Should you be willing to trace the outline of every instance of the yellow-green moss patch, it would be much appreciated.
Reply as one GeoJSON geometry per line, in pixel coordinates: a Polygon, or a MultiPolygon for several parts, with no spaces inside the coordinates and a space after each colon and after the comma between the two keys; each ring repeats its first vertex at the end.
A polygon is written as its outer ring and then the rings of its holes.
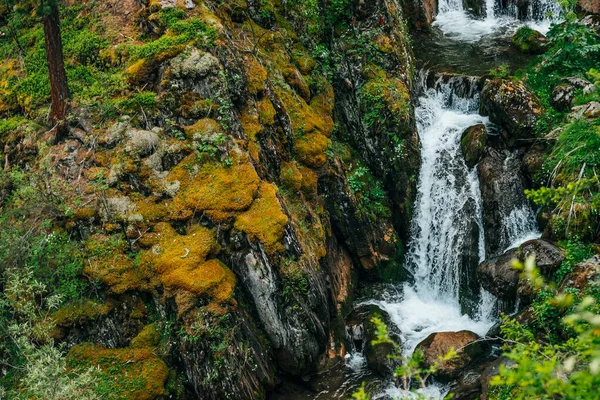
{"type": "Polygon", "coordinates": [[[155,355],[150,348],[135,348],[107,349],[102,346],[87,343],[72,347],[68,355],[68,366],[76,371],[85,371],[92,367],[97,368],[96,390],[105,395],[105,399],[116,400],[152,400],[166,395],[165,385],[169,374],[169,370],[165,362],[155,355]]]}
{"type": "Polygon", "coordinates": [[[195,155],[190,155],[170,172],[167,179],[171,181],[179,181],[181,185],[181,190],[174,199],[172,213],[172,217],[176,219],[188,219],[195,213],[199,215],[204,211],[210,211],[222,213],[237,212],[247,209],[251,204],[258,190],[259,178],[254,168],[249,162],[247,156],[241,156],[229,167],[214,163],[206,163],[199,166],[195,155]]]}
{"type": "Polygon", "coordinates": [[[326,151],[331,144],[331,141],[325,136],[317,133],[315,134],[311,134],[305,135],[296,139],[294,146],[297,158],[304,164],[315,169],[322,166],[326,163],[327,158],[326,151]]]}
{"type": "Polygon", "coordinates": [[[263,243],[267,252],[272,253],[283,250],[282,240],[284,232],[288,219],[286,215],[282,212],[281,205],[277,197],[277,186],[266,182],[262,182],[260,187],[259,196],[254,202],[248,211],[238,216],[235,223],[235,228],[245,232],[252,239],[257,239],[263,243]]]}

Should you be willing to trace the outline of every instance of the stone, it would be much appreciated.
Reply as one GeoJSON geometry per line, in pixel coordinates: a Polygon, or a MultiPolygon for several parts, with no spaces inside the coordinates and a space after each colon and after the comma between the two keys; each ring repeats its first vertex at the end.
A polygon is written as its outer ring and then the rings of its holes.
{"type": "Polygon", "coordinates": [[[486,147],[483,156],[477,165],[477,169],[483,206],[482,213],[485,238],[486,253],[488,257],[496,256],[502,254],[512,243],[510,227],[506,222],[507,216],[514,212],[519,212],[528,208],[529,204],[523,192],[527,186],[527,181],[523,173],[523,163],[520,157],[520,151],[502,150],[486,147]]]}
{"type": "Polygon", "coordinates": [[[485,342],[479,341],[480,337],[473,332],[465,330],[457,332],[443,332],[433,333],[416,346],[416,350],[423,351],[423,363],[427,368],[437,362],[439,358],[444,356],[453,348],[459,355],[455,358],[442,362],[439,366],[434,376],[443,381],[453,380],[463,372],[471,365],[485,357],[488,347],[485,342]]]}
{"type": "Polygon", "coordinates": [[[501,126],[506,130],[505,135],[509,142],[513,144],[520,139],[529,139],[534,137],[534,126],[542,115],[543,109],[540,101],[535,94],[522,83],[503,79],[495,79],[487,81],[483,88],[481,95],[480,113],[485,116],[489,116],[491,121],[501,126]]]}
{"type": "Polygon", "coordinates": [[[575,89],[572,85],[566,84],[562,84],[555,87],[552,93],[551,101],[554,108],[560,111],[563,111],[571,108],[572,103],[574,96],[575,89]]]}
{"type": "Polygon", "coordinates": [[[600,0],[577,0],[577,8],[581,11],[585,13],[594,14],[600,14],[600,0]]]}
{"type": "Polygon", "coordinates": [[[513,303],[518,296],[524,304],[531,303],[532,291],[527,282],[520,280],[520,272],[512,267],[512,260],[525,261],[530,255],[534,255],[536,259],[536,264],[543,276],[549,276],[560,267],[565,257],[564,251],[546,240],[531,240],[521,245],[519,248],[509,250],[500,256],[491,258],[486,260],[479,265],[477,269],[477,275],[482,286],[500,299],[513,303]]]}
{"type": "Polygon", "coordinates": [[[573,107],[569,117],[573,119],[581,119],[579,118],[594,119],[600,117],[600,102],[593,101],[584,105],[573,107]]]}
{"type": "Polygon", "coordinates": [[[591,258],[583,262],[578,264],[574,267],[572,272],[567,275],[559,287],[559,291],[562,291],[568,288],[574,288],[580,290],[584,289],[592,282],[596,281],[600,275],[600,255],[596,255],[591,258]]]}
{"type": "Polygon", "coordinates": [[[473,168],[480,160],[483,154],[484,147],[487,141],[487,130],[484,124],[480,124],[467,128],[462,134],[460,147],[468,167],[473,168]]]}
{"type": "Polygon", "coordinates": [[[548,42],[546,36],[539,32],[528,27],[524,27],[519,28],[512,38],[513,45],[517,47],[521,52],[531,54],[539,54],[543,53],[547,46],[548,42]]]}
{"type": "Polygon", "coordinates": [[[154,131],[141,130],[137,129],[131,129],[126,132],[126,134],[128,141],[126,146],[126,150],[130,152],[136,153],[143,157],[149,156],[155,152],[158,147],[159,143],[159,138],[158,134],[154,131]]]}
{"type": "Polygon", "coordinates": [[[398,349],[391,343],[373,344],[372,341],[376,339],[377,330],[375,325],[372,321],[372,317],[379,317],[387,325],[390,338],[400,345],[400,339],[388,314],[382,309],[375,305],[366,305],[358,308],[350,318],[351,323],[348,329],[356,351],[362,351],[366,359],[369,368],[384,377],[391,377],[396,367],[400,366],[400,360],[387,357],[396,353],[398,349]]]}
{"type": "Polygon", "coordinates": [[[502,356],[489,364],[483,371],[481,375],[481,393],[480,400],[486,400],[488,397],[488,393],[490,386],[490,382],[492,378],[500,373],[500,366],[503,365],[508,368],[509,368],[517,364],[508,358],[508,357],[502,356]]]}

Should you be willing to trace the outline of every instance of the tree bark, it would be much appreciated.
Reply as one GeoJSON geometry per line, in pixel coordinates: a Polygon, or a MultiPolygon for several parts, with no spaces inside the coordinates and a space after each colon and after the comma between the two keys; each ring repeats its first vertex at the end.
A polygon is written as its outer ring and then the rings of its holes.
{"type": "Polygon", "coordinates": [[[65,119],[68,109],[68,105],[69,91],[65,69],[61,35],[58,5],[57,0],[42,0],[42,5],[45,12],[42,17],[43,21],[45,40],[46,54],[51,90],[51,105],[50,118],[58,133],[66,126],[65,119]]]}

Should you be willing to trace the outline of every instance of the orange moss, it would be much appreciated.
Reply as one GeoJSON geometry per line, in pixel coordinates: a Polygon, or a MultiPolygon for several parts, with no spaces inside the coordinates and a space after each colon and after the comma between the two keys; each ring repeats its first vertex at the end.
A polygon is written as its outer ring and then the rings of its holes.
{"type": "Polygon", "coordinates": [[[390,54],[394,52],[395,48],[389,36],[385,35],[381,34],[383,35],[378,35],[374,40],[374,42],[379,51],[384,52],[382,53],[390,54]]]}
{"type": "Polygon", "coordinates": [[[160,223],[155,226],[158,242],[151,251],[146,252],[143,257],[143,262],[151,265],[158,274],[168,296],[175,296],[176,301],[180,315],[193,306],[196,302],[197,297],[204,297],[214,303],[218,304],[230,298],[235,287],[235,275],[223,264],[217,260],[205,260],[209,255],[218,252],[219,248],[212,231],[199,225],[193,226],[186,235],[179,235],[168,223],[160,223]]]}
{"type": "Polygon", "coordinates": [[[290,118],[292,128],[295,133],[309,133],[318,132],[328,137],[332,133],[334,125],[331,115],[323,107],[323,96],[316,101],[311,102],[315,107],[310,106],[299,96],[293,91],[280,87],[276,87],[277,94],[280,98],[290,118]]]}
{"type": "Polygon", "coordinates": [[[144,220],[150,222],[159,221],[164,219],[169,213],[169,206],[168,202],[160,201],[162,200],[152,197],[143,197],[143,198],[135,202],[135,212],[143,216],[144,220]]]}
{"type": "Polygon", "coordinates": [[[302,188],[302,173],[300,172],[296,163],[292,161],[293,162],[283,162],[280,167],[280,179],[283,185],[291,189],[298,191],[302,188]]]}
{"type": "Polygon", "coordinates": [[[325,152],[331,144],[331,141],[325,136],[317,133],[315,134],[308,134],[296,139],[294,146],[297,158],[304,164],[310,167],[315,168],[321,167],[326,163],[327,157],[325,152]]]}
{"type": "Polygon", "coordinates": [[[233,157],[233,165],[228,167],[215,163],[206,163],[198,166],[197,156],[192,154],[171,170],[167,178],[170,181],[180,181],[181,189],[174,199],[171,215],[173,219],[186,219],[192,216],[194,212],[211,211],[230,212],[243,211],[250,206],[258,190],[259,178],[254,168],[249,162],[247,156],[237,154],[233,157]]]}
{"type": "Polygon", "coordinates": [[[212,253],[216,253],[219,249],[212,231],[199,225],[195,225],[186,235],[180,235],[167,223],[159,223],[154,228],[154,232],[157,234],[158,240],[157,248],[146,254],[149,256],[155,271],[162,274],[182,268],[188,270],[204,262],[207,256],[212,253]]]}
{"type": "Polygon", "coordinates": [[[204,137],[209,136],[216,133],[222,133],[221,127],[217,121],[213,119],[208,118],[204,118],[199,120],[191,126],[184,127],[185,134],[189,139],[193,139],[195,135],[204,136],[204,137]]]}
{"type": "Polygon", "coordinates": [[[250,140],[256,140],[259,135],[263,132],[263,126],[259,122],[259,117],[257,113],[247,109],[242,112],[240,119],[241,124],[245,134],[250,140]]]}
{"type": "Polygon", "coordinates": [[[318,178],[317,174],[309,168],[300,165],[298,168],[302,176],[301,185],[301,190],[305,195],[310,196],[316,195],[317,190],[318,178]]]}
{"type": "Polygon", "coordinates": [[[277,186],[266,182],[260,184],[259,196],[254,202],[248,211],[238,216],[235,223],[235,228],[245,232],[252,239],[259,239],[265,246],[267,253],[273,253],[284,250],[281,242],[288,219],[286,215],[282,212],[281,205],[277,197],[277,186]]]}
{"type": "Polygon", "coordinates": [[[311,97],[311,93],[309,88],[302,75],[296,69],[291,66],[289,66],[283,70],[283,72],[286,82],[307,102],[309,102],[311,97]]]}
{"type": "Polygon", "coordinates": [[[147,267],[136,262],[132,258],[125,254],[127,250],[125,241],[116,236],[113,237],[97,234],[92,236],[87,240],[86,245],[87,250],[90,255],[89,260],[84,269],[84,271],[90,278],[99,280],[103,283],[110,287],[110,291],[117,294],[121,294],[130,290],[151,291],[158,283],[154,271],[147,267]]]}
{"type": "Polygon", "coordinates": [[[276,111],[271,102],[267,97],[257,103],[258,119],[261,124],[268,125],[273,125],[275,122],[276,111]]]}
{"type": "Polygon", "coordinates": [[[142,330],[136,337],[131,340],[130,347],[137,348],[155,348],[160,344],[161,340],[161,335],[156,328],[156,324],[150,324],[145,326],[142,330]]]}
{"type": "Polygon", "coordinates": [[[247,76],[247,89],[251,95],[263,95],[265,88],[265,83],[267,79],[267,70],[261,65],[253,58],[246,58],[244,64],[247,76]]]}
{"type": "MultiPolygon", "coordinates": [[[[398,78],[394,78],[390,79],[378,79],[367,82],[364,86],[362,90],[367,99],[381,99],[383,102],[386,108],[393,116],[397,122],[409,120],[410,116],[410,96],[406,85],[398,78]]],[[[366,104],[368,108],[372,105],[366,104]]]]}
{"type": "Polygon", "coordinates": [[[87,343],[73,346],[68,354],[68,365],[75,370],[86,370],[91,367],[98,368],[98,382],[110,386],[112,398],[117,398],[127,400],[151,400],[166,395],[165,385],[169,374],[169,370],[166,364],[160,358],[156,356],[150,348],[133,348],[107,349],[102,346],[87,343]]]}

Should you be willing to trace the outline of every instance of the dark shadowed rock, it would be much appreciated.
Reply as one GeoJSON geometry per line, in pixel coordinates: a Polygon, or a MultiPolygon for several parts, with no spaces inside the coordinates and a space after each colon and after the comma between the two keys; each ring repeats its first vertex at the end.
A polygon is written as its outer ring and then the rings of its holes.
{"type": "Polygon", "coordinates": [[[484,147],[487,141],[487,131],[485,125],[480,124],[467,128],[463,133],[461,139],[461,149],[465,159],[465,161],[470,168],[474,167],[479,161],[483,154],[484,147]]]}
{"type": "Polygon", "coordinates": [[[512,267],[512,261],[516,259],[522,261],[526,260],[530,255],[534,255],[536,259],[536,263],[541,272],[545,276],[549,276],[559,268],[565,256],[562,250],[549,242],[542,240],[532,240],[525,243],[518,248],[512,249],[499,256],[486,260],[477,267],[477,274],[483,287],[501,299],[513,303],[518,296],[524,305],[531,302],[533,291],[525,281],[520,281],[520,272],[512,267]]]}
{"type": "Polygon", "coordinates": [[[382,309],[375,305],[366,305],[360,307],[356,310],[348,328],[352,336],[353,343],[351,345],[355,346],[357,351],[361,350],[360,345],[367,362],[368,367],[382,376],[387,377],[392,376],[396,367],[400,365],[400,359],[389,358],[388,355],[394,354],[396,350],[395,346],[391,343],[375,344],[371,342],[377,338],[376,332],[376,325],[371,321],[375,317],[379,317],[386,325],[391,338],[400,346],[400,338],[395,329],[387,313],[382,309]],[[361,343],[360,338],[363,338],[361,343]]]}
{"type": "Polygon", "coordinates": [[[494,79],[486,82],[483,89],[481,96],[480,112],[484,115],[489,116],[491,121],[502,126],[506,131],[506,135],[510,142],[520,139],[532,138],[533,134],[533,129],[536,123],[541,116],[543,111],[542,105],[536,95],[521,83],[502,79],[494,79]]]}
{"type": "Polygon", "coordinates": [[[488,365],[488,367],[484,369],[481,375],[481,395],[480,400],[486,400],[488,397],[489,385],[491,380],[494,376],[498,375],[500,371],[500,366],[503,365],[509,368],[515,364],[513,361],[506,357],[502,356],[497,359],[488,365]]]}
{"type": "Polygon", "coordinates": [[[575,89],[573,86],[566,84],[562,84],[555,87],[552,93],[552,99],[551,97],[552,106],[558,110],[562,111],[566,110],[570,108],[573,100],[575,89]]]}
{"type": "Polygon", "coordinates": [[[457,332],[443,332],[433,333],[416,346],[416,350],[421,350],[423,353],[424,365],[430,366],[437,362],[439,358],[445,356],[452,348],[457,352],[458,356],[450,360],[445,361],[440,364],[435,375],[438,379],[445,380],[451,380],[455,378],[468,367],[485,356],[488,347],[484,342],[478,341],[481,337],[470,331],[465,330],[457,332]]]}
{"type": "Polygon", "coordinates": [[[483,203],[483,222],[485,235],[486,255],[490,257],[502,254],[512,243],[515,233],[515,227],[509,224],[508,216],[512,213],[526,213],[530,206],[523,192],[527,186],[527,181],[523,173],[523,167],[519,151],[498,150],[487,146],[484,150],[484,155],[477,166],[481,195],[483,203]]]}

